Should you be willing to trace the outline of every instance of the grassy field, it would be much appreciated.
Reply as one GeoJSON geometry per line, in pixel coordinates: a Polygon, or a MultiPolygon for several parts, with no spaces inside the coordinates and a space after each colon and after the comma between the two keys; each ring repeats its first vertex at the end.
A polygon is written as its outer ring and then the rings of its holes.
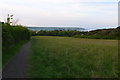
{"type": "Polygon", "coordinates": [[[118,60],[118,48],[117,44],[118,44],[117,40],[108,40],[90,39],[80,39],[68,37],[59,37],[41,36],[35,36],[37,37],[32,37],[31,54],[30,52],[29,59],[29,64],[28,75],[33,78],[106,78],[117,77],[118,72],[117,68],[118,60]]]}

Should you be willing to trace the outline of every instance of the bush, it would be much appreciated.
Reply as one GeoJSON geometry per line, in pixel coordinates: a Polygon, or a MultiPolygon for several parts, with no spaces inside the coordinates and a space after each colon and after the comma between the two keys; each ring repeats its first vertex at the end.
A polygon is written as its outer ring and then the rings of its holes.
{"type": "Polygon", "coordinates": [[[3,49],[3,50],[7,50],[6,49],[11,47],[15,44],[21,42],[19,41],[29,40],[31,35],[30,36],[30,31],[26,28],[22,26],[18,25],[16,26],[12,26],[8,24],[4,23],[3,25],[2,23],[2,41],[3,45],[2,43],[3,49]]]}

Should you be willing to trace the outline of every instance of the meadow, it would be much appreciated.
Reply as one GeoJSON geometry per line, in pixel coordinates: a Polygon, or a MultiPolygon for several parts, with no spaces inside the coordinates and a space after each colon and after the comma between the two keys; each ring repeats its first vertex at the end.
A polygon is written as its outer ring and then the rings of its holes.
{"type": "Polygon", "coordinates": [[[31,50],[29,56],[29,62],[28,67],[29,65],[28,71],[28,75],[33,78],[113,78],[118,77],[118,66],[117,68],[118,60],[118,41],[116,40],[111,40],[93,39],[85,39],[68,37],[64,37],[48,36],[33,36],[31,42],[31,50]]]}

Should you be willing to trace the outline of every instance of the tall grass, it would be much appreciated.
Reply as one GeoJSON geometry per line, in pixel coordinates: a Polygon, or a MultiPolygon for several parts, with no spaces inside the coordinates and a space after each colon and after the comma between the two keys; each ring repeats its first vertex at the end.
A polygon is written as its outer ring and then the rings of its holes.
{"type": "Polygon", "coordinates": [[[118,51],[117,40],[105,40],[87,39],[82,39],[63,37],[38,36],[32,38],[31,52],[29,56],[29,64],[28,75],[33,78],[106,78],[117,77],[117,71],[118,51]]]}

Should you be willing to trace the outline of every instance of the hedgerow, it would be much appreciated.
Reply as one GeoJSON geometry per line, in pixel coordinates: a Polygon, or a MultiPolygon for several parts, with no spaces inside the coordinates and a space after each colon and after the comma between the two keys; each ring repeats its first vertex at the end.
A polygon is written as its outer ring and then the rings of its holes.
{"type": "Polygon", "coordinates": [[[20,25],[13,26],[9,24],[5,23],[2,23],[2,45],[3,51],[7,49],[7,48],[11,48],[13,45],[18,43],[22,41],[29,40],[31,35],[29,30],[26,28],[20,25]]]}

